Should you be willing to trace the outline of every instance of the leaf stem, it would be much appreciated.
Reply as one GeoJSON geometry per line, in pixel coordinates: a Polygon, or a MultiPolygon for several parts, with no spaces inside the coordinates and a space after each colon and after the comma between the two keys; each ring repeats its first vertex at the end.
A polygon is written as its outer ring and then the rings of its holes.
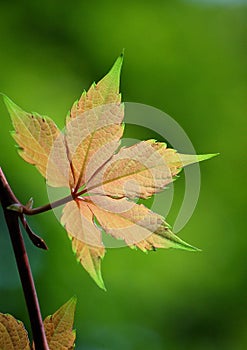
{"type": "Polygon", "coordinates": [[[30,215],[32,216],[33,215],[39,214],[50,210],[54,208],[58,207],[71,201],[78,196],[76,195],[69,195],[52,203],[49,203],[45,205],[36,208],[30,209],[29,209],[24,206],[23,207],[23,214],[30,215]]]}
{"type": "Polygon", "coordinates": [[[7,209],[8,206],[16,203],[21,204],[15,196],[10,187],[1,168],[0,169],[0,199],[11,240],[21,281],[26,303],[29,315],[35,347],[36,350],[49,350],[48,344],[46,338],[41,314],[37,295],[29,262],[22,235],[20,228],[19,221],[20,213],[7,209]]]}

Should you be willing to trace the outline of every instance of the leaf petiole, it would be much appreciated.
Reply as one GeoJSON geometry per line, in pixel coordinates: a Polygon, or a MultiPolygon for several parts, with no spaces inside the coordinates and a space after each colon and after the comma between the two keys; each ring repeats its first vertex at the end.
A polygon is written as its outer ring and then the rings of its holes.
{"type": "Polygon", "coordinates": [[[35,208],[31,209],[25,206],[24,205],[22,209],[23,209],[22,213],[30,216],[46,212],[54,208],[58,207],[67,203],[71,201],[76,198],[77,198],[78,195],[68,195],[68,196],[48,204],[35,208]]]}

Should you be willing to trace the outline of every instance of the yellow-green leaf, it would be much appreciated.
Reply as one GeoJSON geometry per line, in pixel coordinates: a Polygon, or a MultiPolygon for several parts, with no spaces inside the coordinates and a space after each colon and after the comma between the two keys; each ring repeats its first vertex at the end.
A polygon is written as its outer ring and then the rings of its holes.
{"type": "Polygon", "coordinates": [[[123,58],[121,54],[106,76],[97,83],[92,84],[88,91],[84,91],[79,100],[73,106],[66,120],[66,128],[61,134],[51,119],[42,117],[36,114],[30,114],[23,111],[5,96],[5,102],[9,110],[15,130],[14,137],[20,148],[20,154],[27,161],[35,165],[51,186],[70,188],[72,202],[66,204],[61,219],[72,242],[72,247],[78,260],[100,287],[105,289],[101,274],[101,261],[105,253],[105,249],[101,241],[101,231],[99,225],[109,234],[117,238],[124,239],[128,245],[138,247],[144,251],[159,248],[167,248],[171,247],[189,250],[197,250],[174,235],[163,217],[142,206],[128,200],[136,198],[147,198],[163,189],[171,182],[184,166],[210,158],[215,155],[189,155],[179,154],[175,150],[167,148],[165,144],[151,140],[140,142],[131,147],[121,149],[117,152],[123,132],[123,123],[124,109],[119,91],[120,76],[123,58]],[[95,223],[97,219],[99,226],[95,223]]]}
{"type": "Polygon", "coordinates": [[[12,315],[0,313],[0,350],[30,350],[30,346],[28,336],[23,324],[23,323],[15,319],[12,315]]]}
{"type": "Polygon", "coordinates": [[[48,159],[55,139],[56,139],[59,134],[59,130],[53,120],[47,117],[44,117],[35,113],[27,113],[19,107],[6,96],[4,96],[4,100],[10,115],[15,130],[12,135],[19,147],[19,153],[24,160],[36,166],[40,172],[45,178],[48,159]]]}
{"type": "Polygon", "coordinates": [[[124,114],[123,113],[123,105],[117,104],[108,104],[88,111],[67,123],[65,135],[69,158],[73,175],[73,179],[71,187],[77,190],[83,185],[88,177],[93,175],[96,170],[109,160],[119,146],[120,144],[120,139],[123,133],[123,127],[122,122],[124,114]],[[89,174],[88,168],[92,172],[89,174]],[[98,155],[100,152],[100,158],[98,155]]]}
{"type": "Polygon", "coordinates": [[[168,225],[163,217],[151,211],[143,205],[139,205],[133,202],[128,201],[126,198],[116,199],[104,196],[93,196],[91,200],[87,199],[88,206],[91,210],[104,230],[115,238],[124,240],[128,246],[138,246],[142,251],[152,250],[156,248],[175,248],[193,251],[199,250],[183,241],[171,231],[168,225]]]}
{"type": "Polygon", "coordinates": [[[121,101],[121,96],[119,93],[120,76],[123,59],[123,53],[117,59],[108,74],[101,79],[97,84],[93,83],[88,92],[84,91],[80,99],[73,106],[70,113],[70,118],[76,118],[81,115],[85,112],[91,109],[107,104],[119,104],[121,101]]]}
{"type": "Polygon", "coordinates": [[[124,107],[121,103],[121,97],[119,93],[119,88],[120,74],[122,63],[122,55],[116,61],[109,73],[97,84],[93,84],[88,92],[84,92],[79,101],[74,104],[66,124],[65,135],[61,135],[56,141],[50,155],[49,164],[47,173],[48,183],[54,186],[64,186],[64,181],[58,181],[57,178],[67,178],[67,185],[74,191],[78,190],[93,173],[111,157],[119,146],[121,137],[123,133],[123,127],[124,107]],[[60,170],[60,176],[54,174],[54,163],[60,170]],[[100,157],[96,156],[100,150],[100,157]],[[90,167],[91,173],[87,172],[90,167]]]}
{"type": "Polygon", "coordinates": [[[105,290],[105,288],[101,273],[101,261],[103,258],[105,253],[105,249],[101,240],[101,231],[95,225],[93,221],[93,215],[87,204],[83,200],[78,200],[66,204],[62,214],[61,222],[65,227],[72,242],[72,248],[76,255],[78,260],[98,285],[101,288],[105,290]]]}
{"type": "MultiPolygon", "coordinates": [[[[112,157],[86,184],[87,192],[93,194],[100,194],[109,195],[114,197],[143,198],[147,198],[154,194],[163,190],[166,185],[173,181],[175,175],[179,173],[183,167],[212,157],[214,155],[185,155],[177,153],[175,150],[167,148],[165,143],[156,142],[152,140],[140,142],[128,148],[121,148],[119,152],[112,157]]],[[[100,157],[104,150],[97,155],[100,157]]]]}
{"type": "MultiPolygon", "coordinates": [[[[123,133],[123,127],[122,123],[124,115],[124,109],[121,103],[121,96],[119,92],[120,75],[123,57],[122,54],[116,61],[109,73],[98,83],[92,85],[88,92],[84,92],[79,100],[72,108],[66,127],[66,141],[68,149],[69,158],[73,174],[74,183],[72,187],[76,189],[80,188],[85,182],[87,168],[91,160],[96,164],[94,157],[97,156],[97,152],[104,150],[97,159],[97,166],[95,171],[111,157],[119,145],[119,141],[123,133]]],[[[90,175],[87,172],[87,177],[90,175]]]]}
{"type": "Polygon", "coordinates": [[[75,331],[73,331],[74,316],[76,303],[76,299],[77,298],[73,297],[53,314],[45,318],[44,323],[45,332],[50,350],[72,350],[74,347],[75,338],[76,336],[75,331]]]}

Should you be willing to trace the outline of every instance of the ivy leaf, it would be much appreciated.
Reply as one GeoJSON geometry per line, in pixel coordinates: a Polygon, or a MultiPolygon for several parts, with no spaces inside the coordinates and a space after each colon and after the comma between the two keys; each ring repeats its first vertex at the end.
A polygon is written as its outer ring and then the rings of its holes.
{"type": "Polygon", "coordinates": [[[30,346],[28,337],[27,332],[24,327],[23,323],[15,319],[12,315],[8,314],[4,314],[0,313],[0,349],[3,350],[30,350],[30,346]]]}
{"type": "Polygon", "coordinates": [[[21,148],[20,153],[23,158],[31,164],[35,164],[50,186],[69,188],[71,193],[71,201],[65,205],[61,220],[72,242],[72,247],[76,255],[77,259],[101,288],[106,289],[101,275],[101,261],[105,254],[105,248],[102,242],[101,231],[103,230],[117,239],[123,239],[127,245],[137,247],[144,251],[153,250],[157,248],[176,248],[194,251],[197,249],[181,240],[173,233],[163,217],[149,210],[145,206],[136,204],[132,199],[139,198],[146,198],[163,190],[185,166],[211,158],[215,154],[197,155],[178,154],[175,150],[167,148],[166,144],[153,140],[141,141],[133,146],[118,150],[123,132],[123,126],[124,108],[119,91],[120,74],[123,60],[122,54],[117,60],[107,75],[97,83],[92,85],[88,91],[84,91],[79,100],[75,102],[66,119],[66,126],[64,132],[59,132],[56,126],[51,119],[24,112],[6,97],[5,102],[10,112],[12,121],[15,129],[14,138],[21,148]]]}
{"type": "Polygon", "coordinates": [[[52,315],[45,318],[44,322],[44,326],[48,344],[50,350],[70,350],[74,348],[75,337],[76,337],[75,331],[73,331],[74,315],[76,303],[76,299],[77,298],[73,297],[66,303],[61,307],[52,315]]]}

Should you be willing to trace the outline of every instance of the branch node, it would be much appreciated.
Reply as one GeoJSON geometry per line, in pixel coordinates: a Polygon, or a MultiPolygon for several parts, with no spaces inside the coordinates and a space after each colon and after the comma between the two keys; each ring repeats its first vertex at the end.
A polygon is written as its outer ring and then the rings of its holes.
{"type": "Polygon", "coordinates": [[[6,209],[20,213],[23,213],[23,205],[19,203],[16,203],[12,204],[6,207],[6,209]]]}

